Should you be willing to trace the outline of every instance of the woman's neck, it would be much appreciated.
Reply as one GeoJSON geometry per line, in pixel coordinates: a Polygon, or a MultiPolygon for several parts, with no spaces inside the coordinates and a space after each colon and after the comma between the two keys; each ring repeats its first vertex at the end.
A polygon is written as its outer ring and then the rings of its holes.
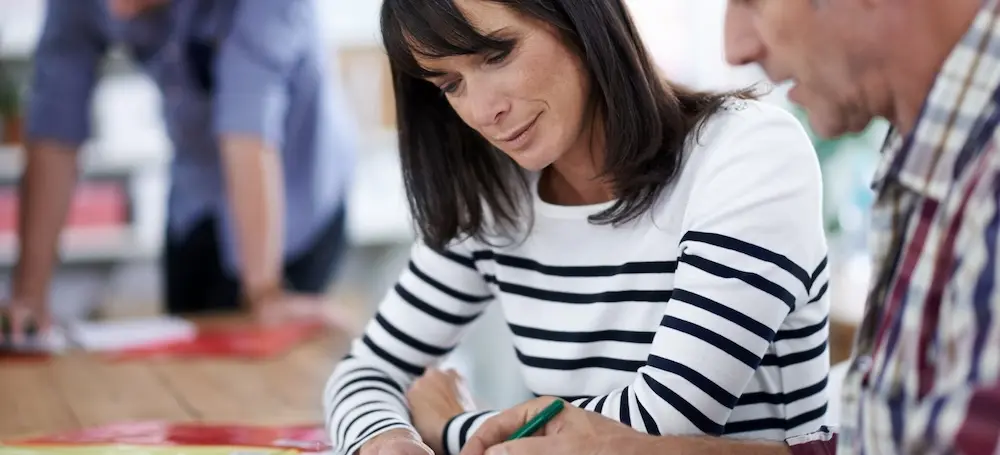
{"type": "Polygon", "coordinates": [[[578,144],[552,164],[543,170],[539,182],[538,192],[543,201],[553,204],[570,206],[599,204],[616,198],[611,183],[601,177],[604,160],[604,135],[596,131],[601,128],[588,128],[584,131],[593,131],[581,135],[578,144]]]}

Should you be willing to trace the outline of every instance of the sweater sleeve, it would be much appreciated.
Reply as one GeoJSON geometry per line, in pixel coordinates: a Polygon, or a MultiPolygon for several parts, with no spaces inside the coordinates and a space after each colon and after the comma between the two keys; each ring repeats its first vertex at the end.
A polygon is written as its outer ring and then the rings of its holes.
{"type": "Polygon", "coordinates": [[[492,297],[485,281],[476,269],[472,255],[461,244],[443,251],[437,251],[417,242],[412,249],[410,261],[397,283],[384,299],[361,337],[353,342],[349,354],[337,366],[328,381],[324,393],[324,402],[328,432],[337,454],[352,455],[368,440],[386,431],[397,428],[413,429],[410,423],[404,392],[426,367],[437,364],[453,350],[468,327],[483,311],[492,297]]]}
{"type": "MultiPolygon", "coordinates": [[[[697,153],[707,153],[694,180],[682,224],[679,261],[672,294],[655,334],[646,363],[639,368],[630,384],[605,395],[570,399],[572,404],[604,415],[648,434],[723,434],[731,413],[759,365],[768,360],[768,349],[789,313],[823,293],[810,277],[825,262],[826,244],[821,215],[821,178],[817,159],[807,135],[793,118],[777,108],[753,103],[748,111],[721,113],[731,118],[714,128],[706,128],[706,134],[720,134],[697,153]]],[[[469,413],[453,418],[444,435],[450,453],[455,453],[491,414],[469,413]]]]}

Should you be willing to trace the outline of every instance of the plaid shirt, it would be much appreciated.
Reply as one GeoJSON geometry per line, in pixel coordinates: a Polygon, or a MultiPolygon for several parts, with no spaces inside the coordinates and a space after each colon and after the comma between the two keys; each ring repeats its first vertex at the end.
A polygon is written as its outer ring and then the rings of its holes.
{"type": "Polygon", "coordinates": [[[906,138],[891,134],[875,179],[877,198],[873,214],[875,272],[864,318],[854,348],[854,356],[844,384],[841,428],[838,434],[828,429],[788,440],[794,454],[967,453],[998,454],[1000,435],[1000,292],[997,281],[1000,257],[1000,154],[996,150],[1000,136],[1000,0],[988,0],[984,4],[967,34],[951,53],[936,80],[913,132],[906,138]]]}

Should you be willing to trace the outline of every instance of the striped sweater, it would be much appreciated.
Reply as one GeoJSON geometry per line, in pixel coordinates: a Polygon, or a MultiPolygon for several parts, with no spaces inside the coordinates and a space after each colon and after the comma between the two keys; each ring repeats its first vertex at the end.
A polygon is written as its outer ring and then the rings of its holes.
{"type": "MultiPolygon", "coordinates": [[[[821,178],[814,150],[797,121],[779,108],[761,102],[733,102],[709,120],[697,141],[690,141],[680,174],[646,215],[624,226],[594,225],[586,217],[610,206],[555,206],[537,196],[537,177],[529,176],[532,224],[523,241],[489,246],[498,242],[457,241],[442,252],[417,242],[407,268],[380,305],[377,314],[330,377],[324,395],[330,436],[341,454],[353,454],[367,440],[387,430],[410,427],[404,391],[426,366],[437,365],[460,341],[469,326],[489,305],[500,305],[514,338],[514,346],[527,385],[536,395],[556,396],[650,434],[704,434],[778,440],[818,429],[824,422],[828,368],[828,315],[826,243],[821,218],[821,178]]],[[[456,416],[446,427],[444,443],[453,455],[492,413],[486,410],[456,416]]]]}

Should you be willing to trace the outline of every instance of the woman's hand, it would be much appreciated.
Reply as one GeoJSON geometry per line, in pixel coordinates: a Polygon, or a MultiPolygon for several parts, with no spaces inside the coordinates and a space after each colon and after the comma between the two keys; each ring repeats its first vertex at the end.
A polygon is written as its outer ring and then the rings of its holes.
{"type": "Polygon", "coordinates": [[[791,455],[789,446],[783,442],[745,441],[696,436],[651,436],[596,413],[568,405],[545,425],[531,436],[508,442],[509,437],[551,403],[555,399],[543,397],[532,400],[503,412],[487,420],[469,440],[460,455],[638,455],[661,454],[729,454],[754,455],[791,455]]]}
{"type": "Polygon", "coordinates": [[[406,429],[394,429],[381,434],[365,443],[357,453],[360,455],[434,455],[433,451],[420,441],[419,437],[410,430],[406,429]]]}
{"type": "Polygon", "coordinates": [[[442,436],[445,426],[451,418],[464,412],[475,410],[476,408],[463,378],[453,370],[444,371],[428,368],[423,375],[414,382],[406,395],[411,413],[412,421],[420,436],[425,443],[438,454],[444,454],[444,443],[442,436]]]}
{"type": "Polygon", "coordinates": [[[649,444],[654,438],[637,432],[630,427],[604,417],[599,414],[568,405],[542,428],[531,437],[510,442],[506,439],[553,401],[551,397],[543,397],[521,404],[487,420],[469,440],[460,455],[598,455],[659,453],[650,450],[649,444]]]}

